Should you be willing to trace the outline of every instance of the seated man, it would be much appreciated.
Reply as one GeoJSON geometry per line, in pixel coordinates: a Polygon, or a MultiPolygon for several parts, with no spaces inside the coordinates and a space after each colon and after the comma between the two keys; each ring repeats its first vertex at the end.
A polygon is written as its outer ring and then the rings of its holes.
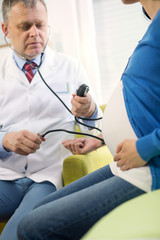
{"type": "Polygon", "coordinates": [[[47,134],[45,138],[40,136],[45,134],[47,131],[61,129],[72,131],[75,129],[75,116],[81,116],[87,118],[95,118],[101,114],[90,94],[85,97],[72,96],[82,83],[89,85],[85,72],[78,60],[54,52],[47,47],[48,36],[47,10],[44,0],[3,0],[2,7],[4,21],[2,27],[7,43],[7,38],[11,39],[12,46],[8,56],[1,56],[0,69],[0,157],[0,221],[10,218],[1,236],[1,240],[17,240],[17,226],[20,220],[33,209],[36,204],[46,196],[51,193],[62,187],[62,169],[63,159],[71,154],[69,151],[64,148],[61,142],[71,137],[68,133],[58,132],[47,134]],[[62,100],[71,111],[69,112],[60,101],[56,95],[62,100]]]}

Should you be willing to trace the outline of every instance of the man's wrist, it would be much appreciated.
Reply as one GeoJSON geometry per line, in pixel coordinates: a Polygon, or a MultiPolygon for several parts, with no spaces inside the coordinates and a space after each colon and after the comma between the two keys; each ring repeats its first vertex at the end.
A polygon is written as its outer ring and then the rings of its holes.
{"type": "Polygon", "coordinates": [[[96,110],[96,105],[94,101],[89,111],[84,117],[89,118],[91,118],[94,114],[96,110]]]}
{"type": "Polygon", "coordinates": [[[1,132],[0,135],[0,158],[3,159],[4,159],[12,154],[12,153],[9,149],[5,149],[5,147],[3,145],[3,140],[5,136],[7,133],[8,132],[1,132]]]}
{"type": "Polygon", "coordinates": [[[94,139],[94,144],[95,150],[99,148],[104,145],[105,145],[105,143],[103,139],[102,140],[94,139]]]}
{"type": "Polygon", "coordinates": [[[7,148],[6,143],[6,135],[8,134],[7,132],[4,136],[2,141],[2,145],[4,149],[6,152],[10,152],[11,151],[7,148]]]}

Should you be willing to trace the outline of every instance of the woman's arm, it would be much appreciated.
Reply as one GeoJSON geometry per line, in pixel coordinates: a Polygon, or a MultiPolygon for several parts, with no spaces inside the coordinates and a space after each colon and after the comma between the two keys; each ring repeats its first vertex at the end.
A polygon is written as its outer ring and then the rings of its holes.
{"type": "Polygon", "coordinates": [[[123,170],[127,170],[133,168],[140,167],[145,165],[154,157],[158,155],[160,155],[160,129],[155,129],[152,133],[136,140],[126,140],[121,143],[117,147],[116,155],[114,157],[114,161],[117,161],[117,166],[118,166],[123,170]]]}
{"type": "Polygon", "coordinates": [[[137,140],[136,145],[137,150],[142,159],[143,159],[148,162],[149,160],[155,156],[160,155],[160,129],[155,129],[152,133],[141,138],[137,140]]]}
{"type": "MultiPolygon", "coordinates": [[[[101,141],[94,138],[75,138],[77,139],[73,139],[67,140],[61,143],[68,149],[68,150],[72,152],[72,154],[84,154],[92,151],[95,150],[101,146],[102,146],[102,142],[101,141]]],[[[99,135],[100,138],[102,138],[102,135],[99,135]]]]}
{"type": "Polygon", "coordinates": [[[142,159],[137,151],[136,144],[136,140],[125,140],[117,146],[117,148],[116,153],[113,160],[117,162],[117,166],[121,168],[120,169],[124,171],[127,170],[134,168],[140,167],[145,165],[148,163],[142,159]]]}

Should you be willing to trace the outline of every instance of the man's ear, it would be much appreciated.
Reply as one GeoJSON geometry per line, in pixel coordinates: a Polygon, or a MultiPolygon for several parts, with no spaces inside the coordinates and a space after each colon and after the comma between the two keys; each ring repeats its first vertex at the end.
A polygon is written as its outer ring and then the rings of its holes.
{"type": "Polygon", "coordinates": [[[9,39],[10,37],[10,36],[8,32],[8,27],[6,23],[2,22],[1,26],[2,28],[2,30],[6,37],[7,36],[9,39]]]}

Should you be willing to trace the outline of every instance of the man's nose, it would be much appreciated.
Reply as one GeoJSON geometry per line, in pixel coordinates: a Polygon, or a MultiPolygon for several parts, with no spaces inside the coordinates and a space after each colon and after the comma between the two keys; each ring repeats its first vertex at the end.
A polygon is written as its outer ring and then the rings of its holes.
{"type": "Polygon", "coordinates": [[[38,35],[38,30],[36,26],[37,25],[32,25],[30,29],[30,36],[33,37],[38,35]]]}

